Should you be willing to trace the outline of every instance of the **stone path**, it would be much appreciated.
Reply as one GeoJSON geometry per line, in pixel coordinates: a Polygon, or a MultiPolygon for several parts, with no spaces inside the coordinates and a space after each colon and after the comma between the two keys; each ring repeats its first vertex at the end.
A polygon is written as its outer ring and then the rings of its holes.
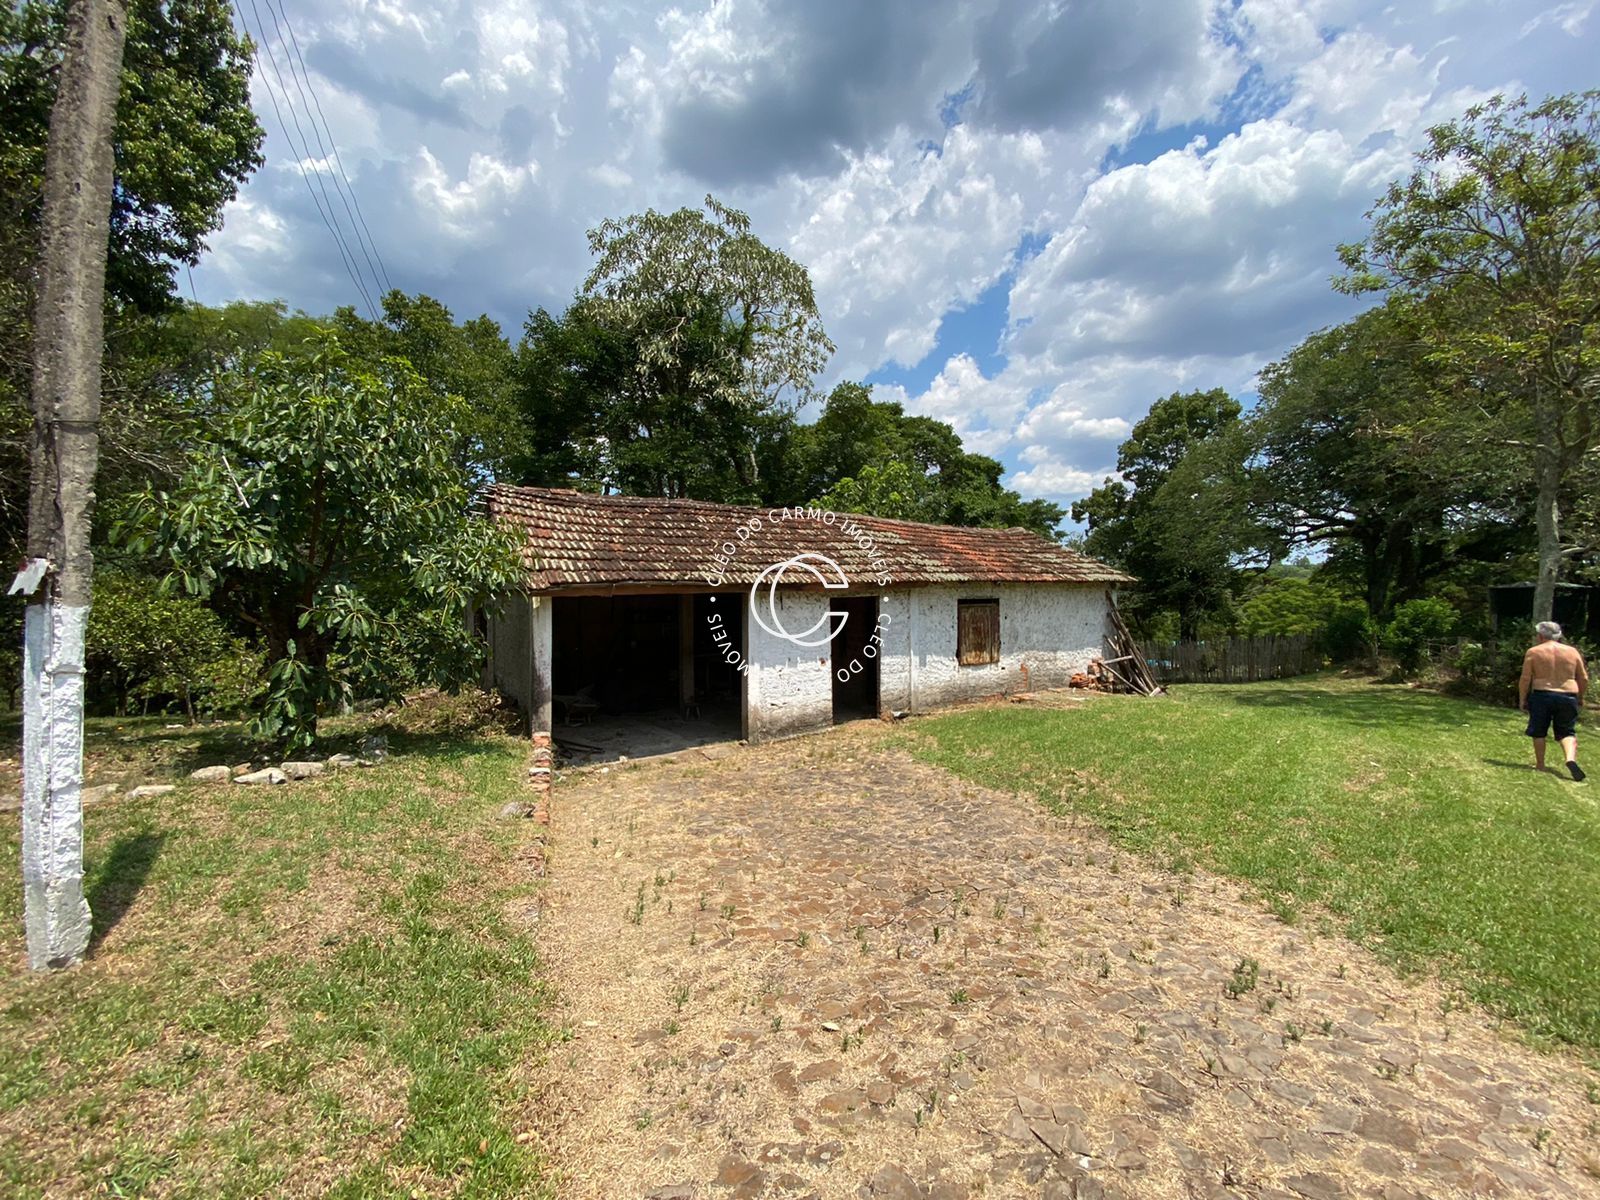
{"type": "Polygon", "coordinates": [[[1092,829],[1047,817],[1031,802],[974,787],[892,749],[885,729],[870,723],[784,744],[591,773],[558,787],[540,933],[572,1037],[552,1050],[529,1126],[551,1151],[563,1197],[1174,1197],[1330,1200],[1337,1197],[1600,1196],[1600,1112],[1576,1057],[1534,1053],[1432,984],[1404,981],[1350,942],[1282,925],[1217,877],[1169,874],[1113,849],[1092,829]]]}

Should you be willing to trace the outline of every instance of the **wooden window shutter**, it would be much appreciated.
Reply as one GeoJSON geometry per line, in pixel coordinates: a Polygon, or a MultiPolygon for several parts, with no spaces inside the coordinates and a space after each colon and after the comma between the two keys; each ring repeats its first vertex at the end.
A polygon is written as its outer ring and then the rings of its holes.
{"type": "Polygon", "coordinates": [[[959,665],[979,665],[999,662],[1000,634],[999,606],[997,600],[958,600],[957,652],[959,665]]]}

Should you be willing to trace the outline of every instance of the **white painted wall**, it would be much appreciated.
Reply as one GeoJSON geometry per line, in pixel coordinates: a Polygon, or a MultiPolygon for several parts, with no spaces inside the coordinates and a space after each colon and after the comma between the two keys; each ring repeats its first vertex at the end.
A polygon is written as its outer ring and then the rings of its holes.
{"type": "Polygon", "coordinates": [[[489,614],[488,658],[486,669],[487,682],[526,712],[532,693],[530,670],[530,608],[527,596],[516,595],[506,598],[498,611],[489,614]]]}
{"type": "MultiPolygon", "coordinates": [[[[878,594],[883,652],[879,660],[880,709],[919,712],[979,697],[1063,686],[1103,653],[1109,618],[1108,592],[1103,585],[1028,584],[981,584],[969,586],[927,586],[861,594],[878,594]],[[1000,613],[1000,660],[993,664],[962,666],[957,661],[957,604],[962,599],[997,599],[1000,613]]],[[[749,730],[752,740],[824,728],[832,723],[832,659],[822,647],[812,653],[767,633],[754,620],[750,624],[749,730]]],[[[780,611],[786,628],[798,631],[809,627],[840,593],[780,593],[780,611]]]]}
{"type": "MultiPolygon", "coordinates": [[[[747,613],[747,653],[751,668],[746,680],[748,738],[754,741],[826,727],[832,724],[832,686],[831,663],[828,646],[803,647],[769,633],[747,613]]],[[[779,592],[777,616],[784,628],[800,634],[818,620],[829,608],[831,599],[840,593],[779,592]]]]}
{"type": "Polygon", "coordinates": [[[500,612],[489,616],[488,657],[485,672],[486,682],[517,704],[535,730],[550,730],[552,717],[551,670],[554,603],[550,596],[517,596],[506,598],[500,612]]]}
{"type": "Polygon", "coordinates": [[[1066,686],[1074,673],[1085,671],[1090,661],[1103,655],[1109,615],[1108,593],[1103,585],[1027,584],[979,584],[890,590],[879,608],[890,615],[880,686],[880,701],[884,709],[916,712],[982,696],[1066,686]],[[1000,660],[995,664],[960,666],[957,660],[957,603],[962,600],[998,599],[1000,619],[1000,660]]]}
{"type": "MultiPolygon", "coordinates": [[[[1103,652],[1109,614],[1108,592],[1103,585],[1031,584],[908,587],[850,594],[877,594],[884,622],[879,689],[881,710],[919,712],[978,697],[1064,686],[1103,652]],[[957,605],[961,599],[998,599],[1000,605],[1000,660],[994,664],[959,666],[956,655],[957,605]]],[[[748,738],[761,740],[825,728],[832,724],[833,660],[828,646],[805,648],[767,632],[757,621],[747,619],[746,653],[750,668],[745,683],[748,738]]],[[[550,675],[554,605],[551,597],[509,598],[501,614],[490,619],[490,657],[486,678],[528,714],[534,729],[551,728],[550,675]]],[[[777,613],[785,628],[800,633],[818,620],[840,593],[780,592],[777,613]]]]}

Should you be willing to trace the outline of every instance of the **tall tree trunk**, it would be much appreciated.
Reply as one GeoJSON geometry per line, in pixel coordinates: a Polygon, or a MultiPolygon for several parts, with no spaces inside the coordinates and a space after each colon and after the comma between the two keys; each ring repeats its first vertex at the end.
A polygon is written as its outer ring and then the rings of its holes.
{"type": "Polygon", "coordinates": [[[1535,401],[1538,442],[1536,454],[1536,486],[1537,572],[1532,616],[1534,622],[1552,620],[1556,586],[1560,577],[1561,553],[1559,522],[1559,495],[1563,472],[1559,405],[1541,390],[1535,401]]]}
{"type": "Polygon", "coordinates": [[[82,957],[91,936],[90,914],[83,892],[81,803],[85,633],[91,597],[92,559],[89,542],[98,448],[105,274],[113,177],[112,141],[125,33],[125,10],[119,0],[75,0],[67,9],[65,49],[49,127],[33,352],[33,422],[27,566],[11,589],[31,594],[25,617],[24,672],[24,798],[22,856],[29,963],[35,970],[68,966],[82,957]]]}
{"type": "Polygon", "coordinates": [[[1369,526],[1359,535],[1367,606],[1374,620],[1381,620],[1388,613],[1394,569],[1393,565],[1392,538],[1387,535],[1388,526],[1380,526],[1377,530],[1369,526]]]}

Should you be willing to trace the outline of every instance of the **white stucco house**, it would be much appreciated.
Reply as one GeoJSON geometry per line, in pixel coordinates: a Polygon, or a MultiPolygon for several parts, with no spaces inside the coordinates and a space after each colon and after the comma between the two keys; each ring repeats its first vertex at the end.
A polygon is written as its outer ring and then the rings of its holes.
{"type": "Polygon", "coordinates": [[[677,719],[718,722],[725,733],[754,741],[814,730],[846,719],[923,711],[968,699],[1065,685],[1104,652],[1116,587],[1131,577],[1029,531],[940,526],[808,509],[767,509],[693,501],[596,495],[567,490],[495,485],[484,494],[488,514],[524,539],[527,587],[479,621],[490,645],[484,681],[518,704],[536,729],[586,714],[673,713],[677,719]]]}

